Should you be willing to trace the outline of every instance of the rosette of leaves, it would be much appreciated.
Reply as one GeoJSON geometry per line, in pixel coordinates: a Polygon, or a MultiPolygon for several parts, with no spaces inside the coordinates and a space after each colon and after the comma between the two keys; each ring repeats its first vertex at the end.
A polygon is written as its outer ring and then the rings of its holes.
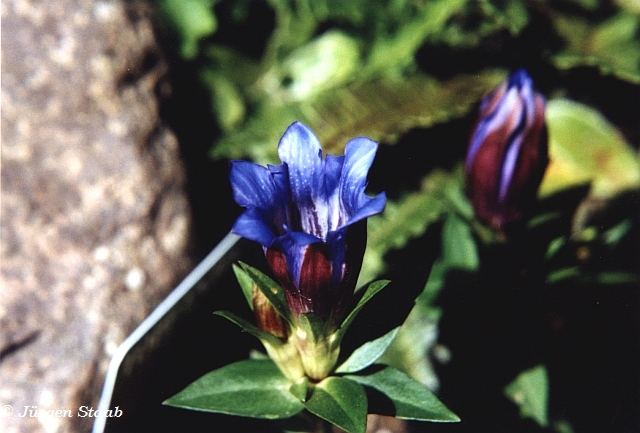
{"type": "MultiPolygon", "coordinates": [[[[376,363],[395,338],[399,328],[395,329],[360,346],[339,363],[330,375],[317,382],[304,377],[296,381],[289,380],[271,359],[264,357],[239,361],[206,374],[166,401],[167,405],[196,410],[265,419],[286,419],[306,411],[348,432],[365,433],[368,412],[406,419],[439,422],[456,422],[460,419],[442,404],[433,393],[421,384],[396,368],[376,363]]],[[[292,321],[292,314],[287,305],[282,288],[267,276],[249,265],[242,263],[234,269],[251,308],[252,289],[258,288],[284,320],[292,321]]],[[[344,319],[332,338],[340,342],[356,316],[368,302],[387,285],[388,281],[381,280],[370,284],[363,293],[355,307],[344,319]]],[[[279,338],[228,311],[217,311],[218,315],[225,317],[262,341],[279,344],[279,338]]],[[[313,337],[322,338],[324,332],[315,326],[322,321],[313,319],[314,313],[307,313],[299,326],[313,337]]]]}

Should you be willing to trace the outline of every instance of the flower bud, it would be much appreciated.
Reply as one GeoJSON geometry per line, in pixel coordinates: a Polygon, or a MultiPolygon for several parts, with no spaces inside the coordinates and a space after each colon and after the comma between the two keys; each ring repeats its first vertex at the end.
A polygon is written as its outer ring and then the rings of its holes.
{"type": "Polygon", "coordinates": [[[477,217],[497,229],[502,230],[506,225],[519,219],[535,201],[537,191],[548,163],[547,133],[545,121],[545,98],[533,88],[533,81],[522,68],[514,73],[482,100],[479,110],[479,117],[472,134],[466,158],[465,166],[467,185],[467,192],[477,217]]]}
{"type": "Polygon", "coordinates": [[[269,332],[280,339],[281,343],[275,345],[266,339],[262,341],[269,356],[276,364],[283,373],[286,376],[293,382],[305,376],[305,372],[300,355],[298,351],[296,338],[291,334],[289,326],[270,303],[266,297],[254,284],[252,292],[253,303],[256,320],[258,326],[261,330],[269,332]]]}

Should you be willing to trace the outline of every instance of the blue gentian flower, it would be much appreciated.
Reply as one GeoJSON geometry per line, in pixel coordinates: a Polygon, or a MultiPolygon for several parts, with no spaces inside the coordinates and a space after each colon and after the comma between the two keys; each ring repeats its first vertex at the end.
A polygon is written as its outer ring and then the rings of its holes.
{"type": "Polygon", "coordinates": [[[515,72],[482,100],[479,110],[479,118],[471,137],[466,159],[467,192],[477,216],[500,231],[508,224],[519,219],[531,204],[535,201],[537,190],[541,182],[548,163],[547,133],[545,121],[545,98],[533,88],[533,81],[524,69],[515,72]]]}
{"type": "Polygon", "coordinates": [[[295,317],[302,313],[315,313],[326,322],[329,330],[336,327],[344,315],[352,296],[361,266],[366,242],[366,218],[381,212],[385,208],[386,198],[384,192],[372,199],[365,194],[366,178],[377,149],[377,144],[368,138],[360,137],[348,141],[343,156],[328,155],[323,159],[321,145],[311,130],[301,123],[297,122],[289,126],[280,140],[278,152],[282,165],[266,167],[245,161],[231,162],[230,177],[235,201],[247,210],[235,221],[232,232],[263,245],[267,261],[285,292],[289,306],[295,317]]]}

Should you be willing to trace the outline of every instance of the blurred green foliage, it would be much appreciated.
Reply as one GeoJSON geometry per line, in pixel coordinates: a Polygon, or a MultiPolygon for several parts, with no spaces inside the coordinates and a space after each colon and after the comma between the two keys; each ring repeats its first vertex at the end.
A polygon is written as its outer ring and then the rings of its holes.
{"type": "Polygon", "coordinates": [[[547,369],[543,365],[539,365],[519,374],[515,380],[505,387],[504,393],[518,405],[522,416],[531,418],[537,422],[540,426],[545,427],[549,425],[547,412],[549,388],[547,369]]]}
{"type": "MultiPolygon", "coordinates": [[[[462,162],[467,143],[447,139],[431,142],[411,141],[407,135],[472,118],[479,99],[514,69],[525,66],[548,97],[547,116],[551,162],[539,194],[545,199],[589,182],[591,189],[575,206],[565,202],[533,217],[527,226],[544,246],[538,253],[546,285],[576,280],[615,285],[638,281],[640,273],[604,260],[593,266],[580,251],[615,252],[639,223],[632,207],[617,206],[615,215],[604,222],[598,220],[621,194],[640,189],[640,161],[637,150],[640,109],[637,96],[633,106],[604,107],[627,123],[617,126],[589,102],[604,100],[601,94],[577,93],[571,77],[585,74],[618,89],[635,89],[640,82],[640,1],[619,0],[612,3],[598,0],[269,0],[264,3],[273,15],[253,17],[257,0],[158,0],[159,8],[180,41],[180,54],[196,64],[201,82],[210,93],[211,109],[221,131],[210,149],[213,159],[250,159],[260,164],[279,163],[275,146],[286,127],[296,119],[312,127],[328,153],[341,153],[346,140],[363,134],[389,147],[402,141],[435,161],[412,175],[420,180],[411,186],[394,187],[384,213],[369,220],[369,240],[359,285],[388,271],[387,256],[435,227],[441,231],[440,253],[416,307],[383,360],[434,388],[438,385],[428,355],[435,351],[441,310],[434,304],[451,271],[472,274],[482,267],[482,246],[509,241],[476,222],[464,194],[464,174],[459,164],[440,163],[442,153],[455,153],[462,162]],[[221,12],[231,28],[263,19],[273,21],[266,40],[239,33],[231,38],[216,38],[221,12]],[[546,227],[565,227],[564,221],[572,222],[565,232],[546,227]],[[256,47],[247,55],[246,44],[256,47]]],[[[522,374],[505,392],[521,407],[523,416],[533,417],[540,425],[546,426],[546,370],[542,367],[522,374]]],[[[571,429],[562,419],[557,430],[571,429]]],[[[387,185],[393,185],[395,179],[387,176],[387,185]]],[[[401,180],[403,174],[391,173],[401,180]]]]}

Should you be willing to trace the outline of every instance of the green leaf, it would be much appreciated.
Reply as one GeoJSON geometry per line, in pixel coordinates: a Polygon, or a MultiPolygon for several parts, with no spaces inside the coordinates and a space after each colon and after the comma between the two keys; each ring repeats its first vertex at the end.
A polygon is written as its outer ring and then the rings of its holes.
{"type": "Polygon", "coordinates": [[[402,325],[396,338],[378,362],[396,368],[430,389],[438,386],[439,382],[429,356],[437,342],[438,332],[438,321],[440,317],[440,310],[427,303],[423,293],[402,325]]]}
{"type": "Polygon", "coordinates": [[[478,269],[479,261],[476,243],[472,235],[469,225],[455,214],[449,214],[446,219],[444,224],[442,236],[442,258],[447,267],[461,269],[469,271],[474,271],[478,269]]]}
{"type": "Polygon", "coordinates": [[[549,144],[550,162],[540,189],[540,196],[547,196],[563,189],[592,181],[591,195],[601,198],[609,198],[624,190],[640,187],[640,159],[634,150],[626,142],[623,136],[597,111],[587,106],[569,100],[557,99],[548,102],[546,108],[546,117],[549,134],[549,144]]]}
{"type": "Polygon", "coordinates": [[[607,230],[602,234],[603,240],[606,244],[617,245],[632,228],[632,221],[629,219],[625,219],[611,228],[607,230]]]}
{"type": "Polygon", "coordinates": [[[298,101],[310,98],[324,91],[340,86],[353,79],[357,72],[361,70],[359,46],[357,40],[338,30],[329,30],[313,40],[291,52],[279,65],[270,69],[262,79],[263,82],[274,83],[285,83],[275,88],[265,88],[275,100],[288,101],[298,101]]]}
{"type": "Polygon", "coordinates": [[[401,248],[411,239],[422,235],[430,225],[440,219],[443,209],[442,202],[435,196],[424,191],[418,191],[406,194],[400,200],[394,201],[388,200],[384,212],[369,219],[368,223],[367,246],[359,279],[358,285],[372,280],[384,271],[384,256],[389,250],[401,248]]]}
{"type": "Polygon", "coordinates": [[[442,422],[456,422],[461,420],[457,416],[442,404],[432,392],[422,385],[402,372],[392,367],[387,366],[368,375],[349,375],[345,378],[374,389],[380,392],[390,399],[394,406],[395,413],[381,415],[390,415],[400,418],[427,421],[442,422]]]}
{"type": "Polygon", "coordinates": [[[384,335],[374,340],[365,343],[354,351],[345,362],[340,365],[336,370],[336,373],[351,373],[359,371],[369,366],[379,359],[393,341],[401,327],[397,327],[384,335]]]}
{"type": "Polygon", "coordinates": [[[239,90],[229,77],[222,74],[211,69],[204,69],[200,75],[200,79],[211,90],[211,102],[212,110],[217,116],[218,121],[223,131],[228,132],[234,129],[244,120],[245,114],[245,106],[243,98],[239,90]]]}
{"type": "Polygon", "coordinates": [[[168,17],[172,24],[179,34],[182,41],[181,50],[181,55],[188,59],[194,58],[198,52],[198,41],[204,37],[214,33],[217,28],[217,21],[213,11],[213,0],[160,0],[159,5],[164,14],[168,17]]]}
{"type": "Polygon", "coordinates": [[[351,324],[357,315],[367,302],[375,296],[379,292],[391,282],[387,280],[380,280],[374,282],[369,285],[362,297],[359,301],[356,306],[347,316],[342,323],[340,327],[336,333],[336,339],[339,343],[341,341],[348,328],[351,324]]]}
{"type": "Polygon", "coordinates": [[[596,281],[601,284],[609,284],[613,285],[620,284],[629,284],[636,283],[640,282],[640,275],[635,274],[627,272],[615,271],[607,271],[596,274],[596,281]]]}
{"type": "Polygon", "coordinates": [[[451,20],[446,29],[436,36],[436,40],[441,40],[451,46],[458,47],[474,47],[480,44],[485,38],[502,30],[507,30],[514,36],[520,33],[528,23],[529,19],[527,9],[520,0],[509,0],[498,2],[493,1],[467,2],[464,9],[457,14],[455,20],[451,20]]]}
{"type": "Polygon", "coordinates": [[[289,391],[297,398],[302,402],[306,402],[309,389],[309,382],[308,377],[304,376],[290,386],[289,391]]]}
{"type": "Polygon", "coordinates": [[[238,316],[231,312],[222,310],[212,313],[214,314],[223,317],[227,319],[238,326],[243,330],[248,333],[256,337],[261,340],[266,341],[272,345],[277,347],[282,344],[279,338],[272,334],[268,332],[262,330],[257,327],[244,319],[238,316]]]}
{"type": "Polygon", "coordinates": [[[524,418],[530,418],[536,421],[541,427],[548,427],[547,405],[548,403],[548,382],[547,371],[544,365],[538,365],[538,366],[520,373],[516,379],[505,388],[504,392],[510,399],[520,407],[520,415],[524,418]]]}
{"type": "Polygon", "coordinates": [[[545,255],[545,259],[548,260],[552,258],[565,244],[567,240],[565,236],[564,235],[554,239],[550,242],[546,252],[545,255]]]}
{"type": "Polygon", "coordinates": [[[555,270],[549,273],[547,277],[547,283],[552,284],[556,283],[563,280],[580,276],[580,268],[577,266],[571,266],[555,270]]]}
{"type": "Polygon", "coordinates": [[[350,433],[364,433],[366,430],[367,408],[367,399],[366,394],[362,386],[353,381],[338,377],[332,376],[323,380],[313,388],[310,398],[305,404],[305,408],[310,412],[350,433]]]}
{"type": "Polygon", "coordinates": [[[274,281],[266,275],[257,269],[252,267],[244,262],[240,262],[240,265],[245,272],[249,275],[274,308],[278,314],[294,326],[292,315],[287,303],[283,289],[274,281]]]}
{"type": "Polygon", "coordinates": [[[276,419],[289,418],[304,409],[304,405],[294,396],[289,391],[290,383],[271,360],[255,360],[251,359],[234,363],[208,373],[197,380],[180,392],[163,403],[167,405],[201,411],[213,412],[257,418],[276,419]]]}
{"type": "Polygon", "coordinates": [[[418,16],[408,23],[404,23],[394,35],[390,37],[384,35],[376,40],[370,50],[369,58],[363,72],[368,75],[386,71],[392,68],[405,67],[413,62],[414,54],[427,38],[434,37],[444,29],[447,23],[463,6],[466,0],[436,0],[428,2],[418,16]]]}
{"type": "Polygon", "coordinates": [[[388,200],[385,212],[369,219],[367,246],[358,285],[376,278],[384,269],[384,256],[389,250],[401,248],[411,239],[422,235],[430,225],[440,220],[445,213],[455,213],[467,218],[472,219],[473,211],[463,192],[464,173],[461,166],[450,172],[438,169],[429,173],[422,181],[420,190],[406,194],[400,199],[396,201],[388,200]]]}
{"type": "Polygon", "coordinates": [[[505,78],[506,74],[503,70],[485,70],[473,75],[459,75],[445,81],[439,81],[433,78],[415,74],[403,79],[377,78],[356,81],[349,84],[322,92],[316,97],[297,102],[276,101],[269,93],[262,94],[253,115],[237,130],[225,135],[214,145],[211,154],[214,158],[242,159],[248,157],[258,163],[279,163],[277,144],[282,134],[291,123],[297,120],[306,124],[316,133],[326,152],[337,154],[342,152],[347,141],[356,136],[365,136],[385,144],[394,144],[401,134],[414,127],[427,127],[464,115],[471,110],[482,96],[505,78]]]}
{"type": "Polygon", "coordinates": [[[249,275],[239,266],[233,263],[232,267],[237,280],[248,303],[249,307],[253,310],[253,281],[249,275]]]}
{"type": "Polygon", "coordinates": [[[596,66],[604,74],[612,74],[621,79],[634,83],[640,83],[640,43],[638,39],[638,30],[640,26],[640,17],[631,13],[621,12],[599,25],[592,25],[584,19],[568,17],[558,14],[554,15],[554,26],[561,37],[565,39],[567,47],[552,58],[556,66],[561,69],[568,69],[581,66],[596,66]]]}
{"type": "Polygon", "coordinates": [[[326,328],[325,324],[321,318],[315,313],[311,312],[309,313],[301,313],[298,317],[298,321],[299,327],[303,329],[310,341],[314,344],[324,339],[326,332],[325,333],[326,328]]]}

